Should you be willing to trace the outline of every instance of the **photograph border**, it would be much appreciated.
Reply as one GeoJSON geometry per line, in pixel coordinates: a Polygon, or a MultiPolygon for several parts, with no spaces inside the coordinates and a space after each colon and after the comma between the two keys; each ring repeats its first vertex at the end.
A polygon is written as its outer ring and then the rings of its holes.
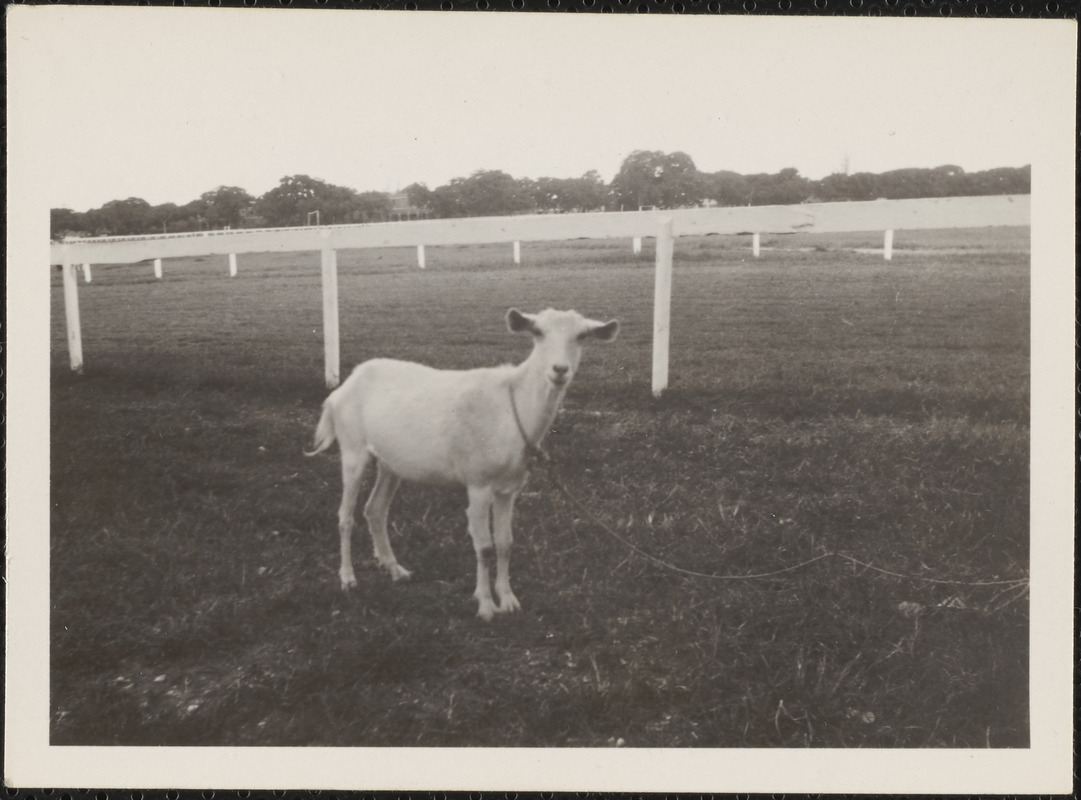
{"type": "MultiPolygon", "coordinates": [[[[7,617],[5,783],[10,786],[96,786],[117,788],[525,791],[1054,794],[1071,792],[1073,747],[1074,281],[1076,22],[984,19],[966,24],[1024,26],[1031,58],[1019,66],[1053,101],[1047,107],[1046,140],[1033,143],[1032,239],[1031,438],[1031,747],[1017,750],[725,750],[510,748],[283,748],[53,747],[49,745],[48,499],[49,451],[49,353],[48,188],[37,180],[34,165],[47,156],[36,143],[34,73],[40,67],[23,34],[47,32],[47,16],[63,8],[8,7],[8,204],[7,243],[8,377],[7,476],[7,617]]],[[[92,9],[106,23],[143,12],[136,8],[92,9]]],[[[820,18],[808,18],[807,26],[831,24],[820,18]]],[[[418,24],[438,24],[417,11],[418,24]]]]}

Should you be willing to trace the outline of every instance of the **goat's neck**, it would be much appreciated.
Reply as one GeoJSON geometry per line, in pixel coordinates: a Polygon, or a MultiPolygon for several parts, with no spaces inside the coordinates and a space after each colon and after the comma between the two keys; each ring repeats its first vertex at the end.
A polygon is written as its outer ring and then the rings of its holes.
{"type": "Polygon", "coordinates": [[[515,368],[510,384],[522,428],[530,443],[538,446],[552,424],[566,390],[566,386],[558,388],[552,385],[545,377],[547,366],[534,352],[531,356],[515,368]]]}

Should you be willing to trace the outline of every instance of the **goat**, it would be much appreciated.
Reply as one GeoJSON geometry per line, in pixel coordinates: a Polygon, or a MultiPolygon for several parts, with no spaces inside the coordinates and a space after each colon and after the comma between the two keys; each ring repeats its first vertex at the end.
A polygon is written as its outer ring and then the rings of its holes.
{"type": "Polygon", "coordinates": [[[465,486],[468,494],[468,528],[476,552],[478,616],[488,621],[497,613],[518,611],[521,607],[509,584],[509,559],[512,540],[511,521],[514,502],[528,475],[528,455],[540,447],[578,366],[584,339],[612,340],[618,334],[619,321],[598,322],[574,312],[549,309],[533,315],[510,309],[505,317],[511,332],[531,332],[534,346],[528,358],[520,364],[460,371],[440,370],[416,363],[376,358],[358,365],[347,380],[326,398],[315,434],[314,456],[339,441],[343,484],[339,521],[341,561],[339,575],[343,592],[356,586],[351,550],[354,513],[363,474],[371,458],[377,460],[376,482],[364,509],[377,561],[396,582],[412,574],[398,563],[388,538],[386,521],[393,496],[402,479],[428,484],[465,486]],[[497,607],[491,593],[489,564],[494,535],[497,607]]]}

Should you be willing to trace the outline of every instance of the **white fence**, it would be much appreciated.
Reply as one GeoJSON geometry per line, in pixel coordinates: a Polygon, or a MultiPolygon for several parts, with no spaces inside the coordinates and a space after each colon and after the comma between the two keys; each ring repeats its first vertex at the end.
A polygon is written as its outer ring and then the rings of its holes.
{"type": "Polygon", "coordinates": [[[128,263],[154,259],[156,277],[162,276],[161,258],[228,254],[231,275],[236,275],[236,255],[243,253],[321,251],[326,386],[337,387],[340,377],[338,332],[337,251],[343,249],[407,246],[417,248],[419,267],[425,267],[424,246],[514,242],[514,263],[520,262],[520,241],[547,241],[580,238],[630,238],[638,252],[642,236],[657,237],[656,257],[652,389],[658,396],[668,384],[669,323],[674,238],[679,236],[752,233],[757,257],[760,233],[884,231],[883,257],[891,258],[894,230],[1023,225],[1030,224],[1030,195],[1016,195],[770,206],[426,220],[318,227],[215,231],[201,233],[69,240],[51,246],[51,263],[62,265],[70,369],[81,372],[83,359],[78,303],[78,269],[89,277],[91,264],[128,263]]]}

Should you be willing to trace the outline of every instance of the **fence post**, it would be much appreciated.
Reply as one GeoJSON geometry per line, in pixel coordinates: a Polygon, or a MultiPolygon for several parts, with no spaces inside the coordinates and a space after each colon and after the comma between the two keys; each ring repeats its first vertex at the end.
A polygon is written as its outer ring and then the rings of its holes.
{"type": "Polygon", "coordinates": [[[894,237],[894,229],[889,229],[885,231],[884,242],[884,259],[888,261],[892,260],[894,237]]]}
{"type": "Polygon", "coordinates": [[[234,253],[229,253],[229,273],[230,277],[236,277],[237,273],[237,255],[234,253]]]}
{"type": "Polygon", "coordinates": [[[513,261],[515,265],[519,265],[521,262],[521,252],[520,241],[513,241],[513,261]]]}
{"type": "Polygon", "coordinates": [[[634,236],[632,240],[632,249],[633,253],[637,255],[641,253],[642,249],[642,237],[638,236],[634,236]]]}
{"type": "Polygon", "coordinates": [[[417,255],[418,267],[421,269],[425,269],[426,265],[425,246],[426,245],[420,244],[417,247],[417,255]]]}
{"type": "Polygon", "coordinates": [[[752,249],[753,257],[757,258],[760,257],[760,245],[761,239],[759,233],[752,233],[752,249]]]}
{"type": "Polygon", "coordinates": [[[338,298],[337,254],[330,244],[330,230],[324,230],[320,233],[325,240],[321,252],[325,362],[325,381],[328,389],[336,388],[340,381],[340,364],[338,298]]]}
{"type": "Polygon", "coordinates": [[[77,265],[71,263],[69,257],[65,254],[62,269],[63,289],[70,367],[72,371],[81,374],[83,370],[83,360],[78,295],[77,265]]]}
{"type": "Polygon", "coordinates": [[[85,282],[89,284],[92,281],[91,266],[89,263],[83,263],[82,268],[85,282]]]}
{"type": "Polygon", "coordinates": [[[652,390],[655,397],[659,397],[668,386],[670,314],[673,259],[673,220],[669,217],[661,219],[656,242],[653,347],[652,378],[652,390]]]}
{"type": "Polygon", "coordinates": [[[154,272],[155,278],[160,279],[162,278],[162,259],[154,259],[154,272]]]}

